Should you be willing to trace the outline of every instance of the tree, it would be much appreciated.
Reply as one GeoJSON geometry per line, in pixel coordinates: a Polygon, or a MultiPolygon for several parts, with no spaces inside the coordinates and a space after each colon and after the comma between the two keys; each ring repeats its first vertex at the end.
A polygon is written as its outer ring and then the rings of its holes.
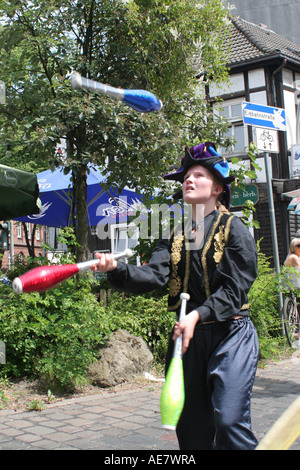
{"type": "Polygon", "coordinates": [[[0,158],[2,163],[12,163],[21,168],[35,171],[63,165],[66,172],[72,172],[77,222],[75,226],[78,244],[77,261],[87,258],[87,224],[86,189],[87,163],[99,165],[107,179],[107,185],[116,184],[120,190],[126,185],[150,195],[162,181],[161,177],[178,158],[187,142],[192,144],[197,137],[203,140],[212,139],[224,145],[221,135],[225,123],[214,121],[205,94],[205,85],[211,81],[223,81],[227,75],[222,39],[226,26],[226,10],[224,0],[208,0],[201,2],[194,0],[61,0],[40,0],[0,1],[0,13],[3,18],[0,29],[1,49],[0,54],[1,78],[7,86],[7,104],[0,107],[0,120],[2,140],[0,144],[0,158]],[[74,92],[70,87],[69,78],[71,70],[76,70],[84,76],[118,87],[147,89],[163,100],[163,112],[141,115],[120,103],[105,97],[80,91],[74,92]],[[62,160],[55,152],[55,146],[62,137],[67,141],[67,156],[62,160]]]}

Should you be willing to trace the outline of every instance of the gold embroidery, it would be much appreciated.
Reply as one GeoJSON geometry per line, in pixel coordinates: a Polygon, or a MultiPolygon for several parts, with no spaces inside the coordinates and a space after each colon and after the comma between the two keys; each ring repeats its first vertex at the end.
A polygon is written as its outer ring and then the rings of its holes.
{"type": "Polygon", "coordinates": [[[215,250],[214,256],[213,256],[216,263],[217,268],[219,264],[224,252],[225,246],[227,245],[229,237],[231,222],[234,216],[231,216],[228,220],[226,224],[225,231],[223,225],[220,226],[220,231],[216,234],[214,238],[215,240],[214,246],[215,250]]]}
{"type": "Polygon", "coordinates": [[[220,212],[214,225],[212,229],[208,239],[203,249],[201,259],[203,271],[204,283],[206,295],[207,299],[210,295],[210,290],[208,272],[206,255],[210,247],[216,230],[222,216],[222,213],[220,212]]]}
{"type": "MultiPolygon", "coordinates": [[[[189,243],[181,232],[181,235],[176,234],[176,242],[174,245],[175,239],[173,240],[171,251],[171,260],[177,261],[177,265],[181,258],[181,254],[183,247],[183,241],[185,244],[185,270],[183,282],[181,284],[181,280],[179,276],[177,276],[178,272],[178,267],[172,263],[172,271],[171,278],[169,282],[169,293],[170,297],[174,297],[178,296],[180,292],[188,292],[188,284],[190,272],[190,252],[189,243]]],[[[177,310],[181,303],[181,298],[175,303],[177,304],[168,307],[169,311],[177,310]]]]}
{"type": "Polygon", "coordinates": [[[241,307],[241,311],[246,310],[248,310],[250,308],[250,304],[245,304],[241,307]]]}
{"type": "Polygon", "coordinates": [[[223,254],[225,246],[224,231],[224,225],[222,225],[219,227],[219,231],[214,237],[214,241],[215,239],[214,246],[215,252],[213,256],[213,257],[216,263],[216,266],[218,266],[223,254]]]}
{"type": "Polygon", "coordinates": [[[226,225],[225,232],[225,244],[227,245],[229,237],[231,224],[232,220],[234,217],[234,215],[232,215],[228,220],[226,225]]]}
{"type": "Polygon", "coordinates": [[[187,293],[188,291],[188,284],[190,272],[190,251],[189,247],[190,246],[186,247],[186,264],[185,277],[183,283],[183,292],[187,293]]]}
{"type": "Polygon", "coordinates": [[[180,291],[181,285],[181,279],[178,277],[174,277],[170,279],[169,286],[169,293],[171,297],[176,297],[180,291]]]}
{"type": "Polygon", "coordinates": [[[181,280],[178,274],[178,264],[181,259],[181,254],[184,236],[181,232],[181,235],[177,234],[175,236],[172,244],[171,253],[172,275],[169,284],[169,296],[174,297],[179,294],[181,287],[181,280]]]}

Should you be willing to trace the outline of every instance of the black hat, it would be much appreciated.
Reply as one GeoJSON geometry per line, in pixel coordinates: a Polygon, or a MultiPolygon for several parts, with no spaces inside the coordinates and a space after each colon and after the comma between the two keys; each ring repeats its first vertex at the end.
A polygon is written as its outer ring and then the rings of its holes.
{"type": "MultiPolygon", "coordinates": [[[[185,175],[189,168],[195,165],[201,165],[206,168],[223,183],[224,190],[222,203],[229,209],[230,207],[230,188],[229,184],[236,179],[232,176],[229,176],[229,165],[225,158],[218,154],[214,144],[210,142],[206,142],[189,149],[187,146],[185,149],[185,154],[181,161],[181,166],[173,173],[168,174],[164,176],[164,180],[174,180],[183,183],[185,175]]],[[[182,198],[182,189],[174,195],[174,199],[182,198]]]]}

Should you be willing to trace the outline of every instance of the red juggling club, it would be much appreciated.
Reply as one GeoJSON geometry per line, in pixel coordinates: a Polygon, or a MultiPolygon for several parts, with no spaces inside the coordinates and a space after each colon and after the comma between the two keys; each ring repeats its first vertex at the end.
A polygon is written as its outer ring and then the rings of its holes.
{"type": "MultiPolygon", "coordinates": [[[[40,266],[25,273],[19,277],[14,279],[12,286],[16,293],[29,292],[42,292],[51,289],[67,279],[79,273],[86,271],[99,263],[99,258],[75,264],[52,265],[48,266],[40,266]]],[[[129,258],[133,255],[132,250],[128,249],[123,252],[118,253],[114,255],[114,259],[129,258]]]]}

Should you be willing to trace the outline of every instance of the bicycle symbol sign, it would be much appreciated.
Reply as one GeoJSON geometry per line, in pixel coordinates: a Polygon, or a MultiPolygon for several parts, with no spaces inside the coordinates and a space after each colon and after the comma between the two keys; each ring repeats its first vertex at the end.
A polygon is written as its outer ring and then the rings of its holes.
{"type": "Polygon", "coordinates": [[[257,147],[258,150],[270,153],[278,153],[279,151],[278,140],[277,131],[263,128],[255,128],[254,131],[254,135],[257,147]]]}

